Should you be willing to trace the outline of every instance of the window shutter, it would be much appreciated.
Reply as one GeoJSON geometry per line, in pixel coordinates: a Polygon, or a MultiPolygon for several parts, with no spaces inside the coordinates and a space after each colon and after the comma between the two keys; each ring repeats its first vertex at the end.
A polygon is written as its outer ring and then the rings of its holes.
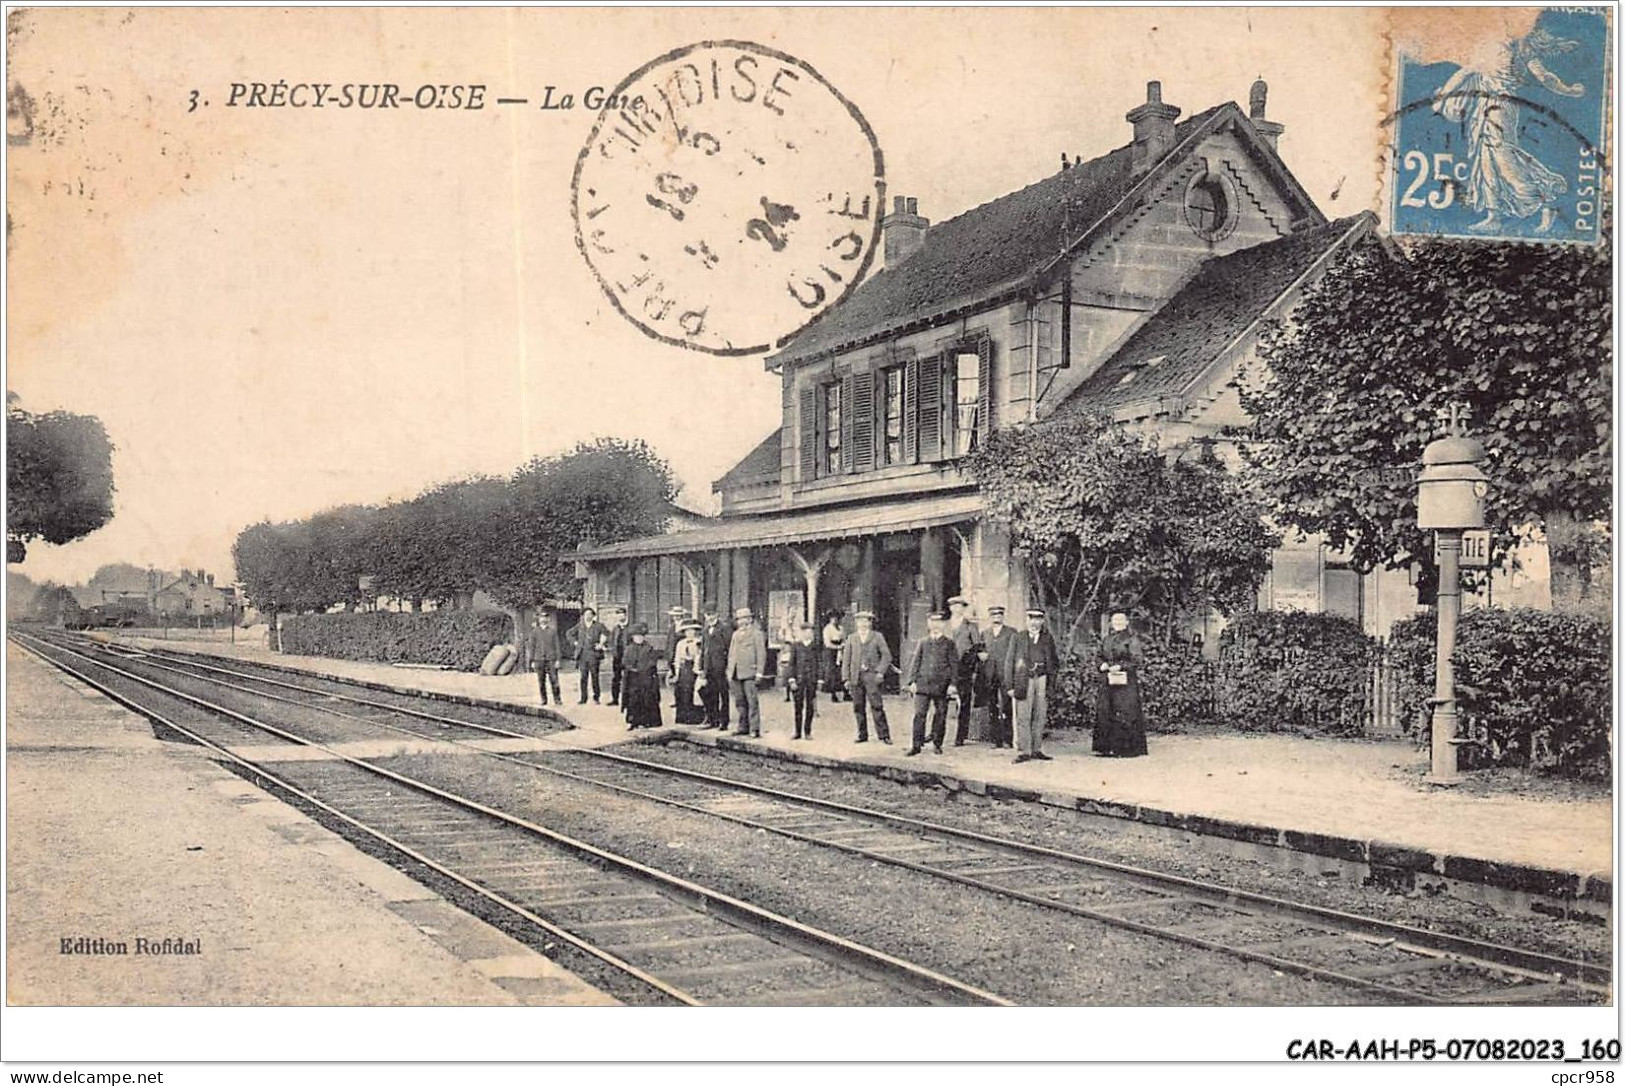
{"type": "Polygon", "coordinates": [[[992,340],[990,336],[983,336],[978,343],[979,364],[978,369],[978,385],[979,395],[977,411],[977,422],[978,444],[983,446],[991,435],[994,426],[993,413],[995,399],[993,392],[992,340]]]}
{"type": "Polygon", "coordinates": [[[800,390],[800,479],[804,482],[812,480],[816,476],[818,449],[817,431],[818,427],[818,417],[815,390],[812,386],[800,390]]]}
{"type": "Polygon", "coordinates": [[[875,389],[877,374],[871,371],[854,374],[850,379],[852,392],[847,402],[851,418],[851,442],[849,458],[853,471],[861,472],[873,470],[876,462],[875,448],[876,422],[875,389]]]}
{"type": "Polygon", "coordinates": [[[923,461],[933,461],[941,459],[943,446],[942,424],[943,356],[934,356],[921,361],[918,367],[919,374],[918,403],[918,460],[923,461]]]}
{"type": "Polygon", "coordinates": [[[841,378],[838,386],[841,399],[840,408],[842,463],[843,474],[854,471],[853,458],[854,420],[853,404],[854,390],[854,375],[848,374],[841,378]]]}
{"type": "Polygon", "coordinates": [[[918,428],[917,421],[918,407],[919,359],[911,358],[907,361],[905,375],[903,435],[903,458],[905,462],[915,462],[918,458],[918,428]]]}

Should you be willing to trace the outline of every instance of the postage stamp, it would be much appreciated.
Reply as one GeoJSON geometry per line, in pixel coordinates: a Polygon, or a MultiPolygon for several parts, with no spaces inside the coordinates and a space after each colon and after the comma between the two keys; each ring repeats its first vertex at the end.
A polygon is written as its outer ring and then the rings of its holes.
{"type": "Polygon", "coordinates": [[[1393,233],[1517,240],[1595,243],[1599,237],[1604,187],[1606,106],[1608,101],[1610,19],[1602,8],[1499,9],[1470,9],[1479,30],[1397,41],[1390,217],[1393,233]]]}
{"type": "Polygon", "coordinates": [[[848,294],[862,278],[877,250],[885,192],[883,157],[871,128],[857,107],[803,60],[748,41],[696,43],[664,55],[635,72],[613,90],[576,162],[571,193],[578,247],[612,303],[631,323],[662,342],[723,356],[769,352],[848,294]]]}

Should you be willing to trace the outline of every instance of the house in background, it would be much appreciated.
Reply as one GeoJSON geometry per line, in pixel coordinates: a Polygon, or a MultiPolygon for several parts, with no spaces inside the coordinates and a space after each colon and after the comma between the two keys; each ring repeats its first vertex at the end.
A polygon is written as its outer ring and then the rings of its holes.
{"type": "MultiPolygon", "coordinates": [[[[977,614],[998,603],[1017,615],[1031,599],[1024,571],[1000,530],[985,520],[974,484],[959,464],[994,428],[1035,422],[1065,411],[1106,412],[1126,426],[1152,431],[1170,451],[1198,440],[1233,461],[1230,428],[1245,422],[1237,390],[1255,368],[1255,342],[1266,321],[1286,313],[1337,253],[1375,237],[1370,213],[1328,221],[1277,153],[1284,126],[1267,119],[1267,86],[1252,86],[1248,111],[1228,102],[1183,119],[1155,81],[1128,115],[1129,142],[934,226],[911,199],[899,197],[882,221],[884,268],[765,362],[780,385],[781,425],[717,482],[722,515],[703,525],[582,551],[587,600],[630,602],[639,617],[705,597],[729,607],[750,606],[775,633],[783,612],[871,609],[893,646],[923,636],[925,616],[956,594],[969,597],[977,614]]],[[[1262,596],[1264,605],[1345,612],[1386,630],[1403,596],[1415,610],[1415,593],[1403,571],[1358,576],[1340,569],[1317,540],[1284,547],[1262,596]]]]}
{"type": "Polygon", "coordinates": [[[154,593],[150,609],[153,613],[172,619],[189,619],[229,614],[231,607],[228,593],[215,585],[214,575],[199,570],[183,570],[154,593]]]}

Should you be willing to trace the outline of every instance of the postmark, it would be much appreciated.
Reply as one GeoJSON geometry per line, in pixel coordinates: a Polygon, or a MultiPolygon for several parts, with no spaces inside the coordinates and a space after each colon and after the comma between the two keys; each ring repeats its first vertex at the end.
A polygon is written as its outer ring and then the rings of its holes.
{"type": "Polygon", "coordinates": [[[885,192],[883,157],[872,130],[856,106],[804,61],[767,47],[743,41],[716,41],[681,47],[643,66],[611,91],[577,160],[571,191],[577,246],[611,302],[630,322],[661,342],[718,355],[749,355],[773,350],[846,296],[864,276],[878,247],[885,192]]]}
{"type": "Polygon", "coordinates": [[[1393,233],[1512,240],[1595,243],[1599,240],[1604,196],[1604,129],[1609,87],[1609,19],[1605,9],[1551,8],[1534,12],[1479,8],[1456,16],[1478,20],[1478,25],[1396,42],[1397,64],[1390,186],[1393,233]]]}

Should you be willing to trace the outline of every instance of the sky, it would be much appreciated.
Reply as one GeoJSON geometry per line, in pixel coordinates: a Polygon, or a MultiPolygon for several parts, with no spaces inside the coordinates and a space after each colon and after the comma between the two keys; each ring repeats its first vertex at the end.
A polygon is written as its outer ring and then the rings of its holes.
{"type": "Polygon", "coordinates": [[[7,385],[30,411],[65,409],[100,416],[115,444],[116,515],[104,529],[61,548],[35,543],[20,570],[36,579],[81,580],[109,561],[230,573],[231,540],[249,523],[302,517],[336,504],[406,498],[437,481],[513,467],[597,436],[644,437],[671,463],[690,506],[712,509],[711,483],[778,425],[780,388],[759,357],[721,358],[658,344],[612,308],[575,246],[569,186],[593,111],[226,109],[231,82],[485,83],[489,98],[613,86],[637,67],[680,45],[725,38],[752,40],[805,59],[862,111],[882,148],[889,193],[917,197],[920,214],[937,222],[1053,173],[1063,155],[1093,157],[1129,140],[1124,113],[1143,101],[1149,78],[1188,115],[1229,99],[1245,105],[1252,80],[1263,75],[1286,162],[1329,217],[1379,206],[1391,52],[1381,9],[807,9],[777,10],[30,10],[15,16],[8,39],[14,110],[8,117],[7,385]]]}

